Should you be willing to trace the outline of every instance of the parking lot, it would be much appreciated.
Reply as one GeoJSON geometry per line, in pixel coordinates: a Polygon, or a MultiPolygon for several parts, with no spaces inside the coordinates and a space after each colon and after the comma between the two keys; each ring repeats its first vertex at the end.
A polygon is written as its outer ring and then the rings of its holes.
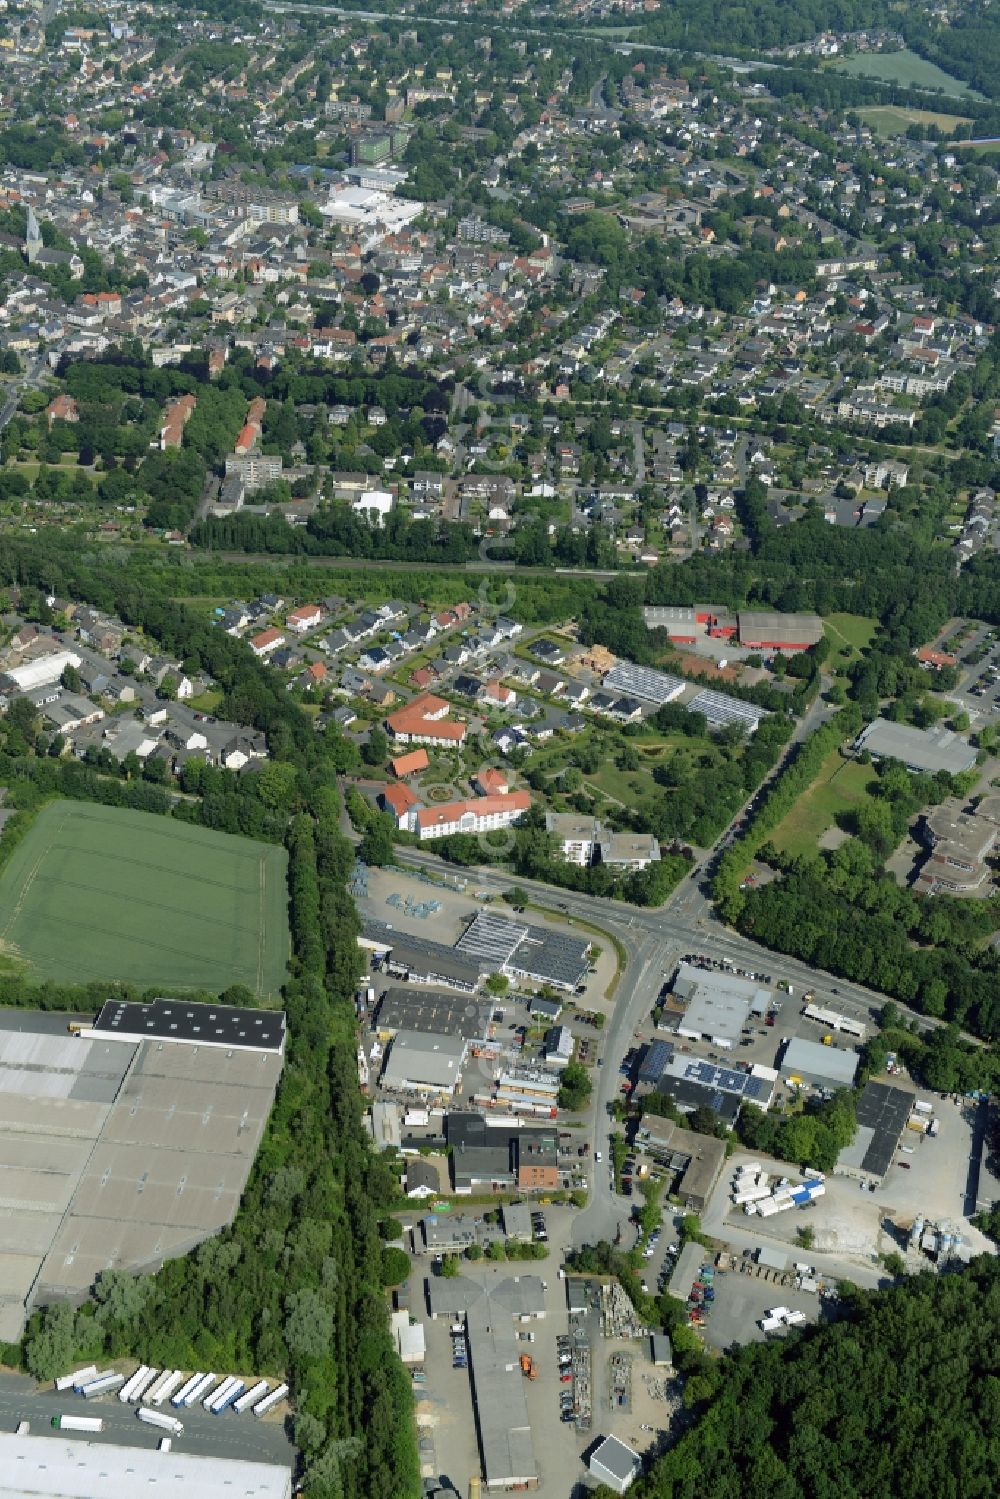
{"type": "MultiPolygon", "coordinates": [[[[135,1406],[123,1404],[114,1396],[86,1401],[71,1392],[58,1394],[50,1387],[37,1387],[32,1379],[7,1373],[0,1376],[0,1425],[12,1432],[20,1420],[28,1420],[32,1435],[52,1435],[51,1419],[62,1413],[103,1418],[106,1429],[100,1433],[85,1433],[79,1440],[129,1445],[154,1450],[164,1432],[138,1422],[135,1406]]],[[[295,1454],[289,1438],[290,1425],[280,1413],[261,1421],[248,1412],[240,1417],[230,1410],[217,1417],[196,1406],[182,1412],[183,1436],[173,1439],[174,1450],[204,1456],[293,1465],[295,1454]]]]}
{"type": "MultiPolygon", "coordinates": [[[[781,1285],[772,1280],[760,1278],[754,1273],[742,1273],[736,1269],[724,1273],[717,1273],[714,1282],[716,1297],[712,1313],[701,1330],[707,1345],[722,1350],[736,1344],[744,1344],[789,1335],[785,1332],[764,1333],[758,1324],[768,1311],[779,1306],[802,1312],[809,1324],[830,1316],[836,1303],[828,1304],[815,1294],[799,1290],[790,1285],[781,1285]]],[[[811,1261],[811,1256],[803,1251],[803,1258],[811,1261]]]]}

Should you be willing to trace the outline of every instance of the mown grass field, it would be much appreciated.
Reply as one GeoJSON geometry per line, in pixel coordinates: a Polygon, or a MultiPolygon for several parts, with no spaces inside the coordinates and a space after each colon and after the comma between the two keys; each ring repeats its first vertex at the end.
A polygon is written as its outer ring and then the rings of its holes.
{"type": "Polygon", "coordinates": [[[876,622],[871,617],[840,613],[835,613],[824,618],[824,630],[835,652],[849,647],[853,653],[857,654],[869,644],[876,628],[876,622]]]}
{"type": "Polygon", "coordinates": [[[894,52],[876,53],[857,53],[837,60],[830,66],[855,76],[876,78],[894,84],[924,90],[938,90],[952,98],[964,95],[980,98],[979,94],[960,79],[956,78],[908,49],[894,52]]]}
{"type": "Polygon", "coordinates": [[[0,954],[25,963],[36,976],[64,982],[117,979],[151,987],[196,987],[220,992],[233,983],[244,984],[263,998],[278,995],[288,958],[284,849],[208,830],[150,814],[62,800],[46,805],[0,875],[0,954]]]}
{"type": "Polygon", "coordinates": [[[903,135],[911,125],[935,125],[944,133],[950,133],[958,125],[971,123],[970,117],[922,109],[915,109],[893,106],[872,106],[858,110],[861,119],[881,137],[886,138],[903,135]]]}
{"type": "Polygon", "coordinates": [[[836,749],[825,759],[818,775],[774,831],[770,838],[778,849],[796,857],[816,853],[820,836],[836,822],[839,815],[855,808],[865,799],[869,787],[876,778],[873,767],[843,759],[836,749]]]}

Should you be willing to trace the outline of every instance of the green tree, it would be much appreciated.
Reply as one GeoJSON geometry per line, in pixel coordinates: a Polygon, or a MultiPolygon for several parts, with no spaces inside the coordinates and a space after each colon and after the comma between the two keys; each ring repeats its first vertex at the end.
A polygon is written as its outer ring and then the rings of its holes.
{"type": "Polygon", "coordinates": [[[366,741],[362,746],[361,751],[362,758],[367,765],[378,766],[384,764],[388,751],[388,738],[384,730],[377,725],[372,725],[366,741]]]}
{"type": "Polygon", "coordinates": [[[382,1252],[382,1285],[389,1287],[399,1285],[406,1281],[410,1273],[411,1265],[409,1256],[402,1250],[395,1246],[385,1246],[382,1252]]]}
{"type": "Polygon", "coordinates": [[[394,824],[388,814],[380,813],[371,820],[365,829],[359,849],[359,856],[366,863],[373,866],[384,866],[394,863],[394,824]]]}
{"type": "Polygon", "coordinates": [[[592,1089],[591,1079],[587,1068],[580,1062],[574,1060],[569,1062],[562,1071],[558,1096],[559,1107],[572,1111],[577,1111],[585,1107],[590,1097],[592,1089]]]}

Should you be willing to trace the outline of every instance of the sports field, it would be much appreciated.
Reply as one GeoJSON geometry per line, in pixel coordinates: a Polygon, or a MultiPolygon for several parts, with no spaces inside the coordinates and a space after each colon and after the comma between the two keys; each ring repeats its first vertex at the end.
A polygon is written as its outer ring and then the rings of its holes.
{"type": "Polygon", "coordinates": [[[828,66],[856,76],[870,77],[903,87],[926,91],[939,91],[948,97],[970,96],[981,100],[983,96],[963,81],[951,75],[907,48],[895,52],[859,53],[837,59],[828,66]]]}
{"type": "Polygon", "coordinates": [[[62,800],[46,805],[0,875],[0,955],[25,962],[37,976],[65,982],[118,979],[148,987],[196,987],[218,992],[238,982],[264,997],[277,994],[284,977],[288,952],[285,874],[286,854],[282,848],[212,831],[151,814],[62,800]]]}

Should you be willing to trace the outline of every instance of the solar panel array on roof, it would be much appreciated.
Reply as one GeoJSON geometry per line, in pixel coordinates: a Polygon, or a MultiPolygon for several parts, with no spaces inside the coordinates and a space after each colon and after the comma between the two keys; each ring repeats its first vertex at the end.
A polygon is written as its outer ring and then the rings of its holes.
{"type": "Polygon", "coordinates": [[[711,727],[724,727],[734,723],[743,725],[755,731],[761,719],[769,715],[768,711],[755,705],[709,689],[703,689],[687,705],[689,711],[702,713],[711,727]]]}
{"type": "Polygon", "coordinates": [[[759,1102],[765,1106],[769,1102],[774,1090],[773,1082],[765,1078],[748,1075],[746,1079],[743,1095],[745,1099],[754,1102],[759,1102]]]}
{"type": "Polygon", "coordinates": [[[648,1047],[641,1062],[638,1073],[638,1082],[646,1084],[656,1084],[673,1055],[673,1048],[671,1044],[661,1040],[654,1040],[648,1047]]]}
{"type": "Polygon", "coordinates": [[[657,1086],[657,1090],[673,1099],[681,1110],[690,1111],[703,1107],[711,1108],[719,1117],[731,1124],[736,1122],[742,1101],[738,1095],[704,1087],[699,1083],[664,1073],[657,1086]]]}
{"type": "Polygon", "coordinates": [[[528,934],[529,928],[487,912],[479,912],[456,944],[456,949],[469,956],[485,960],[501,967],[508,961],[515,950],[528,934]]]}
{"type": "Polygon", "coordinates": [[[707,1086],[716,1087],[723,1091],[743,1094],[748,1075],[741,1070],[725,1068],[703,1060],[693,1060],[684,1063],[683,1076],[707,1086]]]}
{"type": "Polygon", "coordinates": [[[589,943],[580,939],[542,928],[529,927],[524,938],[508,961],[510,970],[541,982],[548,982],[567,990],[573,989],[587,976],[589,943]]]}
{"type": "Polygon", "coordinates": [[[869,1081],[857,1104],[858,1127],[873,1131],[871,1141],[861,1163],[862,1170],[883,1178],[888,1170],[913,1105],[913,1095],[890,1085],[869,1081]]]}
{"type": "Polygon", "coordinates": [[[684,679],[626,661],[619,661],[603,679],[602,687],[630,694],[638,698],[661,705],[672,701],[679,697],[687,684],[684,679]]]}

